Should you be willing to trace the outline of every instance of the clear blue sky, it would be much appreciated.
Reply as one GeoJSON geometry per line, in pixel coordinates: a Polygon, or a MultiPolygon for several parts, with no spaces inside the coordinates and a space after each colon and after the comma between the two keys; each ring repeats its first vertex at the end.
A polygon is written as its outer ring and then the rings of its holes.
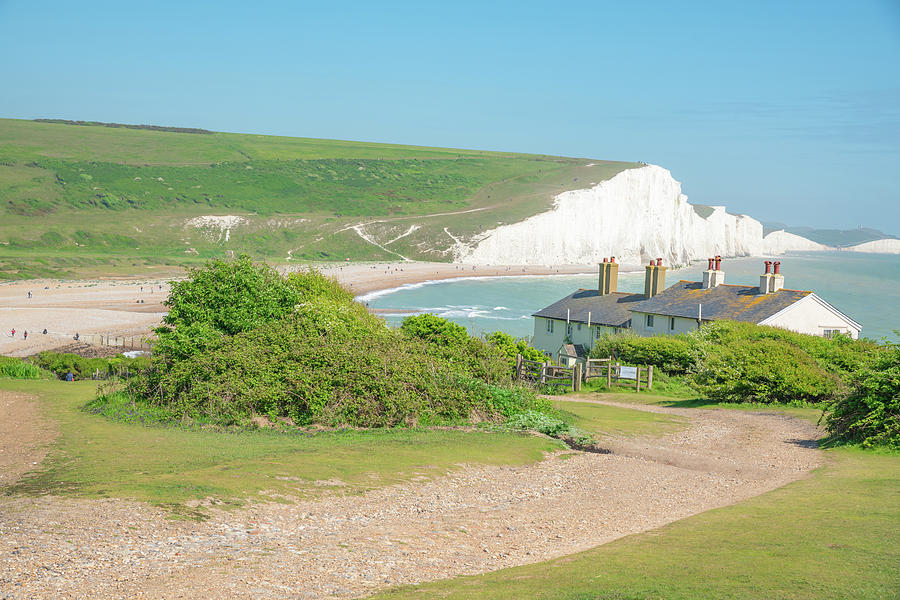
{"type": "Polygon", "coordinates": [[[0,116],[22,118],[47,117],[202,127],[216,130],[529,152],[651,162],[670,169],[694,203],[721,204],[759,219],[826,227],[872,226],[900,235],[900,6],[899,0],[708,2],[268,2],[69,2],[0,0],[0,116]]]}

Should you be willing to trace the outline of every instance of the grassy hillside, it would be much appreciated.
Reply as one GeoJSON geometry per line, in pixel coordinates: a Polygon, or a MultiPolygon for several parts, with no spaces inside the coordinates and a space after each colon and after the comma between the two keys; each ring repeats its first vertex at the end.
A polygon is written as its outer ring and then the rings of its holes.
{"type": "Polygon", "coordinates": [[[426,260],[449,260],[454,237],[465,239],[490,227],[520,220],[547,208],[555,194],[611,177],[634,164],[558,157],[244,134],[160,131],[88,124],[55,123],[0,119],[0,279],[85,274],[98,269],[140,273],[150,266],[191,264],[235,250],[274,262],[334,260],[394,260],[401,256],[426,260]],[[199,225],[191,219],[209,215],[241,217],[231,228],[199,225]]]}

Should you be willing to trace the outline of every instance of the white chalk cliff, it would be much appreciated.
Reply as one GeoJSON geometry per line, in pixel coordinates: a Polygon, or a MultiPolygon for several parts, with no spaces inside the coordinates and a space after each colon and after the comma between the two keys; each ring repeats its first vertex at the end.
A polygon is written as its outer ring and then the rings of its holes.
{"type": "Polygon", "coordinates": [[[867,242],[841,249],[844,251],[867,253],[900,254],[900,239],[888,238],[867,242]]]}
{"type": "Polygon", "coordinates": [[[817,251],[834,250],[834,248],[813,241],[801,236],[789,233],[783,230],[778,230],[770,233],[764,237],[764,242],[763,246],[766,253],[779,254],[790,251],[817,251]]]}
{"type": "Polygon", "coordinates": [[[681,192],[681,184],[666,170],[654,164],[626,170],[590,188],[565,192],[557,196],[551,209],[520,222],[488,230],[456,248],[456,261],[474,264],[587,264],[597,262],[608,256],[616,256],[619,262],[636,264],[661,256],[666,264],[679,265],[718,254],[725,256],[750,256],[778,253],[814,242],[789,234],[764,238],[762,224],[749,216],[729,214],[723,206],[695,208],[681,192]]]}

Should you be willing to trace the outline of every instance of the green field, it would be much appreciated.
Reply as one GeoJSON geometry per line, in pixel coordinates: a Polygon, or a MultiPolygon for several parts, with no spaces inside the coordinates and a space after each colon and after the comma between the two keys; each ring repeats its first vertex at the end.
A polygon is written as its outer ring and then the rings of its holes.
{"type": "Polygon", "coordinates": [[[415,259],[448,261],[453,240],[444,229],[462,240],[498,224],[519,221],[547,208],[555,194],[609,178],[634,164],[547,156],[227,133],[183,133],[0,119],[0,278],[89,275],[105,264],[113,273],[143,273],[150,267],[191,265],[233,250],[275,263],[341,260],[397,260],[400,255],[415,259]],[[226,235],[221,230],[187,225],[191,218],[206,215],[235,215],[245,220],[226,235]],[[350,227],[363,223],[376,245],[365,240],[350,227]]]}

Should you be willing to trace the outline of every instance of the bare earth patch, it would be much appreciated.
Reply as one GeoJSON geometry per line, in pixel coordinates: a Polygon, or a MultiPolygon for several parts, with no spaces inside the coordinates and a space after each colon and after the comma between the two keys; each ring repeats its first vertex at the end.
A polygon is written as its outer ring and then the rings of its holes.
{"type": "Polygon", "coordinates": [[[165,512],[139,503],[117,500],[75,500],[55,497],[0,499],[0,588],[3,598],[151,597],[156,598],[280,598],[361,597],[395,584],[423,582],[463,574],[474,574],[566,555],[762,493],[802,477],[823,461],[814,441],[819,435],[813,424],[783,416],[735,411],[649,408],[690,418],[691,427],[659,438],[610,439],[613,454],[563,452],[526,467],[468,467],[438,480],[398,485],[358,495],[342,495],[339,485],[328,498],[291,504],[262,503],[236,512],[217,511],[209,521],[201,523],[166,520],[165,512]]]}
{"type": "Polygon", "coordinates": [[[0,487],[8,485],[20,478],[23,474],[36,468],[46,455],[50,444],[56,436],[56,429],[47,421],[41,418],[40,405],[34,400],[25,395],[8,392],[0,392],[0,487]]]}

